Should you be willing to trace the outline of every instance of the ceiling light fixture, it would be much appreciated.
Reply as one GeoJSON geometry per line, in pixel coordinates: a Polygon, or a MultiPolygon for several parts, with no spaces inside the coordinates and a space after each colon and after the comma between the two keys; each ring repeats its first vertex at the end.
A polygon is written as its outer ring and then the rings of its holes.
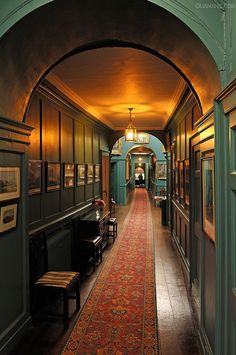
{"type": "Polygon", "coordinates": [[[126,129],[125,130],[125,140],[130,142],[138,140],[137,139],[137,131],[134,125],[133,124],[131,116],[131,111],[132,113],[133,108],[129,108],[130,114],[129,123],[126,129]]]}

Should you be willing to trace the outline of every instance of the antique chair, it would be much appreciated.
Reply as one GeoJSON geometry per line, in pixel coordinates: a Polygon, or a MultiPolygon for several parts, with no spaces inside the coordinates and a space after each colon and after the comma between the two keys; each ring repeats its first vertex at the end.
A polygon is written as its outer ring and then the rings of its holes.
{"type": "Polygon", "coordinates": [[[30,270],[31,292],[31,312],[35,313],[41,309],[41,306],[47,304],[50,311],[49,314],[51,313],[52,305],[57,305],[59,301],[63,301],[63,315],[62,315],[64,322],[64,329],[68,329],[69,313],[69,307],[68,300],[71,298],[76,300],[76,310],[80,310],[80,275],[78,272],[66,271],[48,271],[48,266],[47,245],[45,236],[42,234],[30,238],[30,270]],[[74,289],[75,293],[71,294],[74,289]]]}
{"type": "Polygon", "coordinates": [[[112,197],[111,199],[111,216],[115,217],[116,206],[116,202],[112,197]]]}
{"type": "Polygon", "coordinates": [[[114,242],[116,237],[117,237],[117,219],[113,217],[112,217],[108,219],[108,233],[109,237],[112,237],[113,238],[113,242],[114,242]]]}

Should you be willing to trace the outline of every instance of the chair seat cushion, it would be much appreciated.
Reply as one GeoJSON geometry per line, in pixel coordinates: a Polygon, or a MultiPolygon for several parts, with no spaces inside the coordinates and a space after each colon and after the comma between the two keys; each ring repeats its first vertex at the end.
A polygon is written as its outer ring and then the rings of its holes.
{"type": "Polygon", "coordinates": [[[38,285],[56,287],[61,288],[65,288],[65,289],[70,285],[72,281],[78,274],[77,272],[63,271],[49,271],[43,275],[37,280],[35,284],[38,285]]]}

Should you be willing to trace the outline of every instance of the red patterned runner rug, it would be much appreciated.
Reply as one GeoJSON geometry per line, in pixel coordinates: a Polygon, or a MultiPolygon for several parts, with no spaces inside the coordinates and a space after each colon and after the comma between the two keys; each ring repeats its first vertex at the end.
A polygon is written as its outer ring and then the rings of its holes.
{"type": "Polygon", "coordinates": [[[103,267],[73,330],[62,353],[66,355],[83,354],[99,355],[112,354],[119,355],[126,354],[133,355],[144,354],[151,355],[158,354],[158,349],[155,286],[154,263],[153,230],[151,211],[146,189],[135,189],[135,197],[130,210],[125,220],[123,230],[119,235],[103,267]]]}

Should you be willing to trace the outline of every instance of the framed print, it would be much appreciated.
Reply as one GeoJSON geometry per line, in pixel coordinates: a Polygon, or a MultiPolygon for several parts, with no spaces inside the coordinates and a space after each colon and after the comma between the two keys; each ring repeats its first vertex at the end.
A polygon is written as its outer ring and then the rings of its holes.
{"type": "Polygon", "coordinates": [[[167,166],[166,161],[157,161],[156,169],[157,169],[156,173],[157,179],[162,180],[166,180],[167,176],[167,166]]]}
{"type": "Polygon", "coordinates": [[[60,163],[52,162],[47,162],[47,182],[46,180],[47,191],[59,190],[61,186],[61,165],[60,163]]]}
{"type": "Polygon", "coordinates": [[[171,147],[171,162],[172,170],[176,169],[175,168],[175,161],[176,163],[175,156],[175,144],[173,143],[171,147]]]}
{"type": "Polygon", "coordinates": [[[189,159],[185,159],[184,162],[184,189],[185,203],[188,207],[189,205],[189,190],[190,176],[189,163],[189,159]]]}
{"type": "Polygon", "coordinates": [[[0,167],[0,201],[3,201],[12,199],[20,197],[20,168],[18,167],[0,167]]]}
{"type": "Polygon", "coordinates": [[[95,168],[94,172],[95,182],[101,181],[100,180],[100,164],[95,164],[95,168]]]}
{"type": "Polygon", "coordinates": [[[135,142],[137,144],[146,144],[150,143],[150,135],[147,133],[142,132],[138,132],[137,134],[137,138],[135,142]]]}
{"type": "Polygon", "coordinates": [[[65,163],[64,166],[64,180],[63,178],[64,184],[64,188],[68,188],[76,186],[75,185],[75,165],[73,164],[69,164],[65,163]]]}
{"type": "Polygon", "coordinates": [[[125,167],[125,171],[126,181],[129,181],[130,177],[130,158],[128,157],[126,158],[125,167]]]}
{"type": "Polygon", "coordinates": [[[84,185],[85,183],[86,173],[85,164],[78,164],[77,167],[77,177],[76,184],[77,186],[84,185]]]}
{"type": "Polygon", "coordinates": [[[111,153],[113,155],[121,155],[122,153],[122,140],[120,139],[118,139],[113,146],[111,153]]]}
{"type": "Polygon", "coordinates": [[[203,230],[212,241],[215,241],[215,209],[214,186],[214,156],[210,156],[202,159],[202,201],[203,207],[202,205],[203,221],[203,230]]]}
{"type": "Polygon", "coordinates": [[[92,164],[87,164],[87,184],[89,184],[93,183],[94,179],[94,165],[92,164]]]}
{"type": "Polygon", "coordinates": [[[175,164],[175,194],[177,198],[179,195],[179,161],[176,161],[175,164]]]}
{"type": "Polygon", "coordinates": [[[184,169],[184,165],[183,161],[180,161],[179,164],[179,189],[180,197],[183,201],[184,197],[184,169]]]}
{"type": "Polygon", "coordinates": [[[0,233],[8,230],[12,228],[16,227],[17,217],[17,204],[12,204],[10,205],[4,206],[0,208],[0,233]]]}
{"type": "Polygon", "coordinates": [[[42,161],[38,160],[30,160],[28,164],[28,169],[29,189],[29,195],[40,193],[41,193],[42,179],[42,161]]]}
{"type": "Polygon", "coordinates": [[[171,173],[172,184],[171,185],[171,193],[173,199],[175,196],[175,170],[172,170],[171,173]]]}

